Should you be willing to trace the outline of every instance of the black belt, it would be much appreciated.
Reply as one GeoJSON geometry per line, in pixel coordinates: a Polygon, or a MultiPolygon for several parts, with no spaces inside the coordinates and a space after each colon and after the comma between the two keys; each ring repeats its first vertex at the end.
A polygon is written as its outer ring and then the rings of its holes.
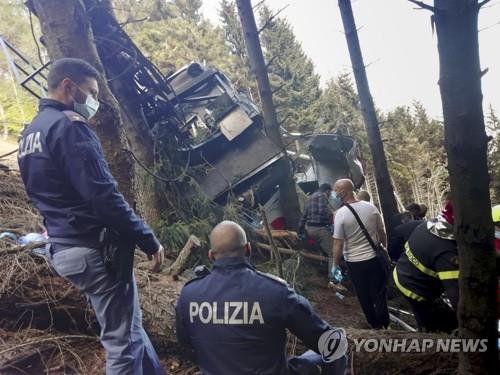
{"type": "Polygon", "coordinates": [[[307,222],[306,224],[307,226],[318,227],[325,227],[330,225],[331,224],[315,223],[311,223],[307,222]]]}

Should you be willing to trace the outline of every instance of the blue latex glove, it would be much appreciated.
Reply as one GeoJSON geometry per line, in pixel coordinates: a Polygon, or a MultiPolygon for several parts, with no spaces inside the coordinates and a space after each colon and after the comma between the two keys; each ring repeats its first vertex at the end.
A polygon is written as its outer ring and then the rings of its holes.
{"type": "Polygon", "coordinates": [[[332,265],[330,272],[330,277],[331,279],[336,281],[337,282],[341,282],[343,279],[342,271],[341,271],[340,267],[336,266],[337,265],[332,265]]]}
{"type": "Polygon", "coordinates": [[[307,237],[305,233],[304,232],[300,232],[299,234],[298,232],[298,236],[299,240],[304,241],[302,240],[306,240],[307,237]]]}

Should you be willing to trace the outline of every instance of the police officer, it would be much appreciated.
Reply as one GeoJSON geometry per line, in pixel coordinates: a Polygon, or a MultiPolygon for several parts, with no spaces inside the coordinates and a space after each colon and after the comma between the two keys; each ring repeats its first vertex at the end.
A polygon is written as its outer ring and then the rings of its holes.
{"type": "Polygon", "coordinates": [[[105,266],[99,237],[105,227],[117,233],[124,240],[137,245],[147,254],[153,257],[153,271],[159,271],[162,261],[163,249],[150,228],[131,209],[120,192],[104,158],[100,142],[89,126],[88,121],[98,110],[98,71],[81,59],[63,58],[52,63],[48,77],[48,98],[41,100],[38,114],[24,131],[19,147],[18,159],[22,177],[28,196],[43,216],[50,243],[50,259],[55,270],[87,295],[94,309],[101,328],[101,342],[106,351],[106,374],[164,374],[161,364],[143,327],[135,281],[132,276],[129,282],[122,281],[105,266]]]}
{"type": "Polygon", "coordinates": [[[245,233],[239,225],[230,221],[223,221],[214,228],[210,236],[211,248],[209,258],[214,262],[212,273],[207,271],[185,285],[179,298],[176,313],[177,336],[180,343],[196,352],[200,368],[205,375],[304,374],[343,374],[346,362],[345,351],[347,346],[344,330],[335,330],[315,313],[307,300],[299,295],[282,280],[274,276],[257,271],[244,257],[249,254],[250,248],[245,233]],[[315,351],[308,351],[301,356],[287,359],[285,355],[285,346],[287,339],[286,329],[297,336],[309,348],[315,351]],[[332,341],[327,340],[332,337],[337,337],[332,341]]]}
{"type": "Polygon", "coordinates": [[[409,302],[414,312],[419,329],[431,332],[452,332],[458,325],[456,314],[459,295],[458,288],[458,279],[459,275],[457,245],[453,233],[453,214],[451,202],[448,202],[444,211],[437,219],[425,222],[414,230],[406,244],[405,250],[399,259],[393,272],[393,276],[396,286],[409,302]],[[444,291],[451,302],[451,307],[442,300],[441,296],[444,291]]]}

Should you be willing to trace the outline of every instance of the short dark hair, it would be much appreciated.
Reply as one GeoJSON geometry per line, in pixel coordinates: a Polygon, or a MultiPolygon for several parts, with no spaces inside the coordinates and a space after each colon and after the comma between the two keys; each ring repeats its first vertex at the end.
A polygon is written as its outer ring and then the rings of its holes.
{"type": "Polygon", "coordinates": [[[406,211],[405,212],[399,213],[393,216],[392,221],[392,227],[396,227],[402,224],[408,223],[409,222],[413,220],[413,217],[411,213],[406,211]]]}
{"type": "Polygon", "coordinates": [[[326,183],[319,185],[319,190],[321,193],[325,193],[333,190],[332,189],[332,188],[330,184],[326,183]]]}
{"type": "Polygon", "coordinates": [[[83,83],[86,79],[91,78],[98,80],[100,76],[100,72],[90,64],[84,60],[76,58],[62,58],[55,61],[51,64],[47,79],[49,91],[56,89],[62,80],[66,78],[69,78],[77,84],[83,83]]]}

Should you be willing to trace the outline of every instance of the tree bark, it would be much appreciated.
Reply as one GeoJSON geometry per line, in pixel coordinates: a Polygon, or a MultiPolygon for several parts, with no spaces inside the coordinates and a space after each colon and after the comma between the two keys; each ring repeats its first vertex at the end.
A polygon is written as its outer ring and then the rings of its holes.
{"type": "Polygon", "coordinates": [[[439,82],[443,108],[445,139],[454,211],[455,230],[459,251],[460,285],[460,298],[458,311],[460,334],[462,338],[488,338],[488,351],[484,353],[474,352],[460,354],[458,371],[462,374],[496,373],[497,355],[495,289],[497,283],[495,269],[495,254],[493,248],[493,230],[487,161],[487,141],[482,105],[481,76],[478,41],[478,21],[479,5],[477,0],[435,0],[434,18],[437,32],[440,67],[440,77],[439,82]]]}
{"type": "Polygon", "coordinates": [[[32,0],[35,12],[40,22],[46,48],[52,61],[65,57],[80,58],[87,61],[103,74],[99,81],[99,99],[101,104],[100,109],[91,122],[99,137],[112,172],[118,183],[120,190],[129,202],[133,202],[135,198],[134,189],[134,173],[133,163],[130,157],[121,150],[127,148],[127,144],[118,102],[109,89],[105,81],[104,70],[95,46],[89,20],[83,3],[79,0],[69,0],[65,1],[53,0],[32,0]]]}
{"type": "MultiPolygon", "coordinates": [[[[123,50],[129,50],[131,40],[121,28],[115,16],[112,5],[110,0],[99,1],[93,0],[84,0],[92,30],[96,43],[97,50],[108,78],[109,87],[120,104],[123,127],[131,150],[136,156],[147,168],[154,170],[155,165],[154,142],[151,132],[142,115],[139,101],[136,93],[129,90],[128,81],[132,79],[131,74],[126,74],[115,61],[117,54],[123,50]]],[[[168,206],[162,191],[166,189],[157,181],[136,164],[135,175],[135,188],[139,211],[146,221],[153,223],[158,222],[162,217],[162,212],[167,212],[168,206]]]]}
{"type": "Polygon", "coordinates": [[[358,93],[365,126],[366,129],[374,167],[374,173],[382,212],[387,231],[391,231],[391,224],[394,217],[398,212],[397,205],[392,185],[380,132],[379,125],[372,97],[370,91],[354,18],[350,0],[339,0],[338,3],[340,10],[345,33],[358,93]]]}
{"type": "Polygon", "coordinates": [[[266,65],[262,51],[261,45],[252,6],[250,0],[237,0],[236,2],[244,36],[245,42],[252,71],[256,78],[258,86],[264,121],[264,126],[267,136],[278,146],[283,150],[285,157],[290,163],[290,167],[286,176],[280,186],[280,201],[281,207],[286,219],[287,227],[291,229],[296,229],[300,218],[300,208],[297,195],[295,182],[292,171],[292,164],[286,153],[286,149],[281,136],[280,127],[278,122],[266,65]]]}

